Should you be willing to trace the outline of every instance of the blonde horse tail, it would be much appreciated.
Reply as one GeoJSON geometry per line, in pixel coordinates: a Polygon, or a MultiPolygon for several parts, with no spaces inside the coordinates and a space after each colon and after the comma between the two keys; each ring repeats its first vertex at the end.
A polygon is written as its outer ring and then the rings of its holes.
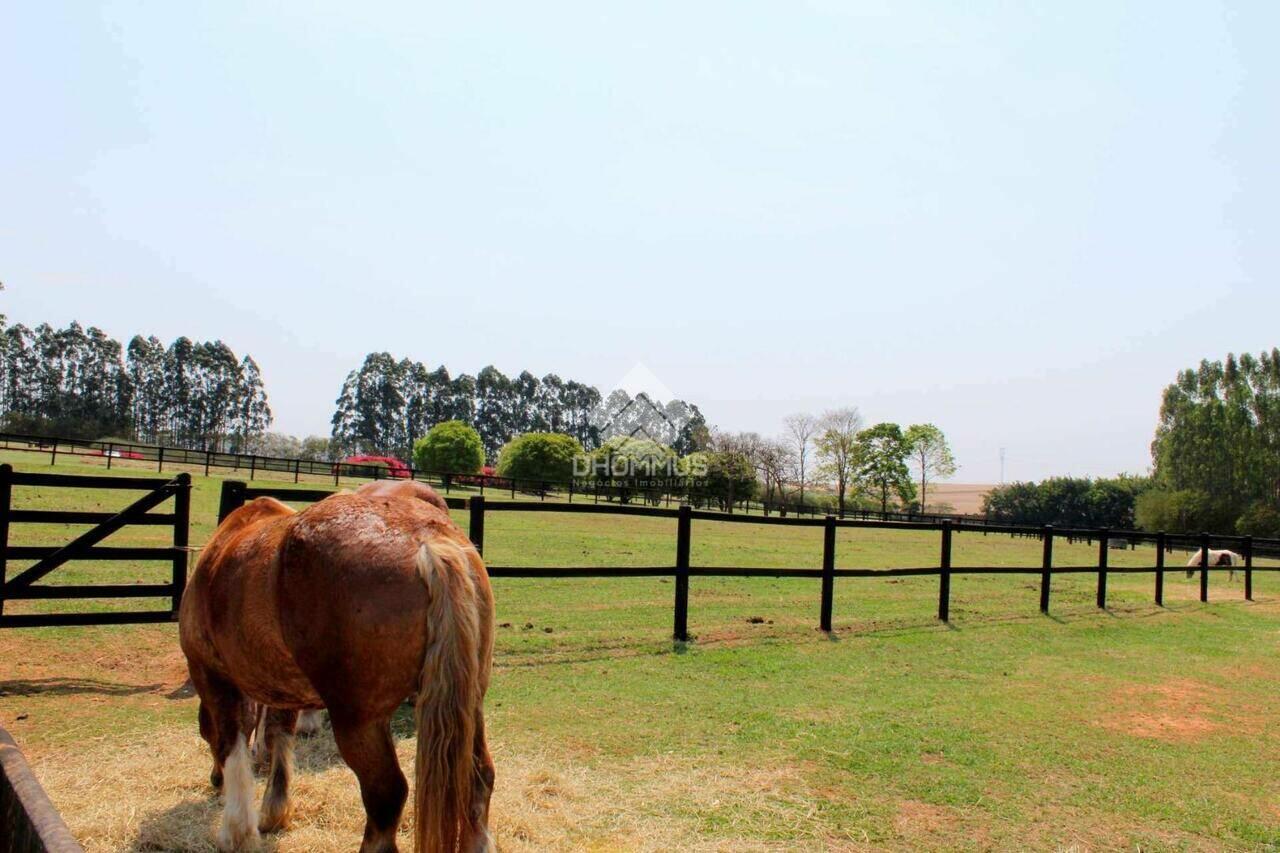
{"type": "Polygon", "coordinates": [[[481,627],[474,579],[467,555],[472,547],[444,539],[425,543],[417,556],[417,569],[426,586],[429,599],[427,611],[427,643],[416,704],[417,744],[415,774],[415,853],[452,853],[467,833],[476,771],[474,754],[477,721],[483,696],[480,661],[481,627]]]}

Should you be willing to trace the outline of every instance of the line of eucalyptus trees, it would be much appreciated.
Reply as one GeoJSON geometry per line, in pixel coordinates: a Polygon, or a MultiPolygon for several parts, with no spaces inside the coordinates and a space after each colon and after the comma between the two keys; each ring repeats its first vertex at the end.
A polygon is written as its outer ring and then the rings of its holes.
{"type": "MultiPolygon", "coordinates": [[[[490,365],[473,376],[464,373],[453,377],[443,365],[432,370],[421,363],[382,352],[368,354],[360,368],[351,372],[343,383],[332,420],[332,440],[339,453],[381,453],[410,459],[413,441],[425,435],[434,424],[456,419],[472,425],[480,435],[486,457],[494,461],[503,445],[518,435],[535,432],[570,434],[589,450],[600,445],[612,411],[629,417],[626,392],[614,391],[606,400],[594,386],[550,374],[539,379],[527,370],[512,378],[490,365]]],[[[678,400],[661,407],[665,416],[678,411],[686,434],[706,425],[696,407],[678,400]]]]}
{"type": "Polygon", "coordinates": [[[126,347],[94,326],[85,329],[75,322],[61,330],[44,323],[32,329],[18,323],[8,327],[0,317],[0,422],[7,431],[85,438],[111,436],[192,448],[237,451],[269,427],[272,417],[259,368],[250,355],[240,359],[223,341],[196,342],[181,336],[166,347],[158,338],[135,336],[126,347]]]}

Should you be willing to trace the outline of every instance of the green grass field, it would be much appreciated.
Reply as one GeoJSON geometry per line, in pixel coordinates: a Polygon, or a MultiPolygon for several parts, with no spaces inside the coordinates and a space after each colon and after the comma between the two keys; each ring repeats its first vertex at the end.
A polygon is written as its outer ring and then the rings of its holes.
{"type": "MultiPolygon", "coordinates": [[[[1092,575],[1055,577],[1051,617],[1039,615],[1037,576],[955,576],[950,626],[935,621],[937,579],[838,579],[833,635],[818,632],[818,580],[693,578],[689,645],[670,642],[673,586],[667,579],[495,580],[499,624],[495,676],[487,707],[499,774],[493,824],[502,849],[1145,849],[1259,849],[1280,844],[1280,785],[1272,771],[1280,749],[1277,651],[1280,575],[1258,572],[1254,603],[1243,602],[1242,583],[1215,572],[1208,606],[1180,570],[1166,573],[1166,608],[1152,605],[1152,575],[1113,574],[1107,612],[1096,610],[1092,575]]],[[[10,631],[0,633],[0,721],[22,744],[69,824],[88,849],[207,849],[217,810],[173,625],[10,631]]],[[[495,565],[663,565],[674,561],[674,520],[510,512],[487,518],[486,558],[495,565]]],[[[362,820],[354,779],[334,758],[330,737],[323,735],[301,745],[295,828],[266,842],[270,850],[352,849],[362,820]]],[[[693,528],[694,565],[819,566],[822,530],[696,521],[693,528]]],[[[938,561],[938,534],[842,529],[836,545],[840,567],[930,566],[938,561]]],[[[1039,541],[965,533],[955,537],[954,565],[1036,565],[1039,541]]],[[[73,564],[47,579],[61,583],[162,581],[166,564],[73,564]]],[[[14,505],[90,509],[124,505],[128,494],[18,489],[14,505]]],[[[200,546],[212,531],[220,479],[195,478],[192,543],[200,546]]],[[[67,527],[14,527],[14,545],[67,541],[67,527]]],[[[1094,546],[1058,544],[1055,556],[1062,565],[1087,565],[1097,558],[1094,546]]],[[[165,528],[133,528],[108,543],[163,544],[165,528]]],[[[1113,566],[1151,565],[1150,549],[1111,552],[1113,566]]],[[[51,470],[35,454],[0,453],[20,470],[51,470]]],[[[9,602],[6,612],[68,608],[86,603],[9,602]]],[[[55,470],[79,474],[94,469],[71,459],[55,470]]],[[[412,733],[399,726],[405,751],[412,733]]]]}

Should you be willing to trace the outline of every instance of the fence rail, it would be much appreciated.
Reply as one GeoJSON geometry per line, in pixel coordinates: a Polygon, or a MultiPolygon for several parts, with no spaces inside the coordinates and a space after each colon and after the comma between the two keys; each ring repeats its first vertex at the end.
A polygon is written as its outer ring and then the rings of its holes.
{"type": "MultiPolygon", "coordinates": [[[[831,631],[836,578],[939,577],[938,619],[949,622],[951,576],[958,574],[1040,574],[1040,610],[1048,614],[1052,575],[1097,573],[1096,603],[1099,608],[1107,607],[1107,579],[1110,574],[1154,573],[1155,579],[1154,603],[1163,606],[1164,555],[1174,539],[1193,541],[1207,570],[1210,545],[1231,542],[1243,550],[1246,599],[1253,600],[1253,571],[1280,571],[1280,567],[1253,567],[1256,541],[1251,537],[1201,535],[1190,537],[1111,531],[1002,526],[1001,532],[1036,536],[1045,541],[1041,565],[1024,567],[980,566],[953,566],[952,543],[956,532],[992,532],[988,527],[941,522],[912,523],[838,519],[829,515],[820,520],[800,518],[748,517],[694,510],[686,505],[674,508],[488,500],[482,495],[466,499],[448,498],[450,508],[469,512],[470,537],[478,550],[484,552],[486,515],[503,512],[564,513],[624,515],[673,519],[677,522],[672,565],[633,567],[536,567],[489,565],[488,572],[494,578],[587,578],[666,577],[674,579],[673,636],[677,641],[688,641],[689,580],[696,577],[763,577],[820,579],[819,628],[831,631]],[[691,565],[690,556],[694,520],[706,523],[784,524],[823,528],[821,566],[789,568],[691,565]],[[838,568],[835,532],[841,527],[940,532],[938,565],[900,568],[838,568]],[[1156,565],[1148,567],[1110,567],[1109,558],[1110,545],[1117,538],[1150,540],[1156,547],[1156,565]],[[1098,562],[1085,566],[1053,566],[1053,542],[1060,539],[1087,538],[1098,543],[1098,562]]],[[[264,496],[304,503],[322,499],[332,492],[281,488],[251,488],[244,482],[225,481],[223,488],[219,521],[251,498],[264,496]]],[[[1208,601],[1208,571],[1201,571],[1200,601],[1208,601]]],[[[1280,541],[1264,540],[1266,544],[1280,546],[1280,541]]]]}

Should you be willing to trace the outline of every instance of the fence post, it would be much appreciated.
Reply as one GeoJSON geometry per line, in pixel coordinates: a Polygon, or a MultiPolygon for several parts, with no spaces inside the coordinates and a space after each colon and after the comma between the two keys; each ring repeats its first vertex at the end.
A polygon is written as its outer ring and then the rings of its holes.
{"type": "Polygon", "coordinates": [[[50,464],[52,466],[56,464],[57,448],[57,441],[55,438],[52,443],[51,459],[50,464]]]}
{"type": "Polygon", "coordinates": [[[1098,532],[1099,538],[1098,569],[1096,600],[1096,606],[1101,609],[1106,609],[1107,580],[1109,533],[1107,529],[1103,529],[1098,532]]]}
{"type": "Polygon", "coordinates": [[[828,633],[832,631],[832,621],[835,557],[836,537],[835,517],[829,514],[825,516],[824,525],[820,622],[820,629],[828,633]]]}
{"type": "Polygon", "coordinates": [[[7,555],[13,468],[8,463],[0,465],[0,618],[2,620],[5,600],[4,585],[7,581],[7,555]]]}
{"type": "Polygon", "coordinates": [[[1245,600],[1253,601],[1252,588],[1253,543],[1253,536],[1246,536],[1243,543],[1245,573],[1245,600]]]}
{"type": "Polygon", "coordinates": [[[1201,557],[1200,564],[1201,568],[1200,587],[1200,601],[1207,604],[1208,598],[1208,577],[1209,555],[1210,535],[1206,532],[1201,533],[1201,557]]]}
{"type": "Polygon", "coordinates": [[[1156,541],[1156,566],[1155,589],[1155,605],[1163,607],[1163,584],[1165,560],[1166,539],[1166,535],[1164,531],[1158,531],[1156,541]]]}
{"type": "Polygon", "coordinates": [[[299,481],[300,473],[300,460],[295,458],[294,473],[294,481],[296,485],[299,481]]]}
{"type": "Polygon", "coordinates": [[[1039,606],[1042,613],[1047,614],[1049,610],[1051,571],[1053,559],[1053,542],[1054,534],[1052,525],[1044,525],[1042,529],[1043,545],[1040,601],[1039,606]]]}
{"type": "Polygon", "coordinates": [[[106,454],[106,458],[107,462],[106,464],[107,470],[111,470],[112,466],[112,455],[114,451],[114,447],[113,443],[108,443],[106,454]]]}
{"type": "Polygon", "coordinates": [[[949,599],[951,575],[951,564],[952,525],[950,521],[943,521],[942,528],[940,566],[940,573],[938,619],[944,622],[949,622],[949,599]]]}
{"type": "Polygon", "coordinates": [[[678,511],[675,584],[674,623],[673,637],[677,641],[688,641],[688,630],[687,626],[688,606],[689,575],[691,528],[691,507],[687,504],[682,504],[678,511]]]}
{"type": "Polygon", "coordinates": [[[247,487],[243,481],[223,481],[219,507],[218,521],[219,525],[231,512],[245,504],[245,491],[247,487]]]}
{"type": "Polygon", "coordinates": [[[206,449],[205,453],[206,457],[204,469],[204,474],[207,478],[210,474],[211,460],[212,454],[211,450],[206,449]]]}
{"type": "Polygon", "coordinates": [[[189,536],[191,477],[189,473],[183,472],[176,477],[177,488],[174,498],[174,512],[173,545],[176,551],[173,558],[171,611],[176,619],[187,580],[189,554],[188,550],[189,536]]]}
{"type": "Polygon", "coordinates": [[[339,462],[335,462],[333,467],[334,481],[335,488],[339,486],[339,479],[340,475],[341,463],[339,462]]]}
{"type": "Polygon", "coordinates": [[[158,450],[158,472],[163,472],[164,456],[164,449],[165,449],[162,445],[158,450]]]}
{"type": "Polygon", "coordinates": [[[256,454],[250,455],[250,479],[252,482],[255,478],[256,470],[256,454]]]}
{"type": "Polygon", "coordinates": [[[484,539],[485,504],[485,499],[483,495],[470,497],[468,504],[470,516],[469,527],[469,534],[478,554],[483,555],[484,539]]]}

